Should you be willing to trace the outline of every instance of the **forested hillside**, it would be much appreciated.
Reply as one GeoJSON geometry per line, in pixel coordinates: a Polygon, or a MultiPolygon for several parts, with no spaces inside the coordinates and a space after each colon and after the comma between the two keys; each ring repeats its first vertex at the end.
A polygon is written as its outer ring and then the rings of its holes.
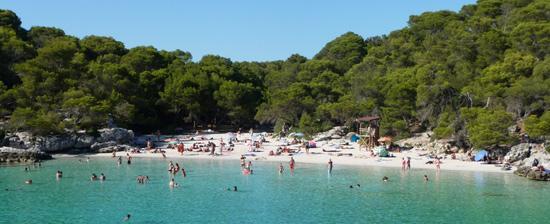
{"type": "Polygon", "coordinates": [[[510,135],[507,128],[516,123],[533,137],[550,135],[550,4],[548,0],[481,0],[475,5],[466,5],[458,12],[447,11],[429,12],[410,17],[408,26],[384,36],[364,38],[352,32],[346,33],[330,42],[311,59],[298,55],[292,55],[284,61],[260,62],[235,62],[220,56],[208,55],[195,62],[189,52],[158,50],[148,45],[127,49],[124,44],[110,37],[90,36],[78,39],[57,28],[43,27],[22,28],[20,18],[10,10],[0,10],[0,112],[5,122],[4,128],[13,131],[27,130],[40,135],[84,130],[92,132],[112,121],[118,125],[142,131],[171,128],[194,124],[221,124],[247,127],[259,124],[273,125],[276,130],[285,123],[310,134],[336,125],[349,124],[359,115],[378,115],[382,117],[382,134],[403,138],[420,131],[433,130],[436,138],[456,138],[460,144],[488,147],[512,142],[515,137],[510,135]]]}

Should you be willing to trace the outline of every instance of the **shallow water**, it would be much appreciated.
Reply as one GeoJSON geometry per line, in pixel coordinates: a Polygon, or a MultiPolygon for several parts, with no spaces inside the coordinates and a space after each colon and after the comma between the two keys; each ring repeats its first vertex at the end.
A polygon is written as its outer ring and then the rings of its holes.
{"type": "Polygon", "coordinates": [[[127,212],[132,215],[130,223],[365,223],[545,223],[550,209],[550,183],[528,181],[510,174],[446,171],[437,174],[432,170],[412,170],[404,173],[400,169],[388,168],[342,166],[336,164],[332,175],[327,175],[326,166],[311,164],[298,164],[293,175],[289,174],[286,163],[284,175],[277,174],[278,163],[268,162],[253,162],[254,175],[242,176],[239,161],[181,160],[175,161],[186,168],[188,176],[184,178],[178,173],[176,180],[182,187],[170,189],[166,160],[136,158],[130,166],[124,163],[119,167],[112,159],[93,159],[87,164],[71,157],[44,162],[41,167],[32,168],[26,173],[23,166],[0,167],[0,223],[120,223],[127,212]],[[89,180],[91,173],[105,173],[107,180],[103,182],[89,180]],[[135,179],[137,175],[149,175],[152,181],[143,185],[137,184],[135,179]],[[65,176],[56,182],[55,173],[60,168],[65,176]],[[226,191],[226,187],[238,186],[239,192],[226,191]],[[422,177],[425,173],[431,178],[426,184],[422,177]],[[32,185],[22,184],[30,177],[33,181],[32,185]],[[391,180],[385,183],[380,180],[385,175],[391,180]],[[348,188],[353,184],[361,187],[348,188]]]}

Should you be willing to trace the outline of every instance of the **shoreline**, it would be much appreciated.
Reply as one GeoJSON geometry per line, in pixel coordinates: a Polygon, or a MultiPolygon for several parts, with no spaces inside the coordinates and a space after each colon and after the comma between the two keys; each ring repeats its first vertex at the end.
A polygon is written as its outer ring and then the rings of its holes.
{"type": "MultiPolygon", "coordinates": [[[[395,157],[369,157],[366,151],[360,151],[358,145],[354,143],[350,144],[348,149],[343,149],[338,153],[350,154],[353,156],[338,156],[337,153],[323,152],[323,147],[327,145],[320,142],[320,148],[311,148],[308,155],[302,149],[299,153],[295,153],[293,157],[297,163],[321,164],[327,165],[329,158],[333,161],[335,168],[339,165],[378,167],[401,168],[401,162],[403,157],[411,157],[411,169],[415,169],[436,170],[435,165],[425,163],[432,160],[422,155],[423,151],[414,151],[414,150],[397,153],[391,152],[395,157]]],[[[186,159],[217,160],[232,160],[239,161],[241,155],[247,153],[253,154],[256,156],[246,156],[246,160],[256,161],[279,162],[286,165],[290,159],[289,155],[285,154],[274,156],[267,155],[271,150],[275,151],[280,146],[275,139],[267,137],[268,142],[263,144],[260,152],[248,152],[248,147],[245,143],[241,142],[236,143],[233,151],[228,152],[224,151],[221,155],[212,156],[207,152],[184,152],[183,156],[178,153],[176,149],[160,148],[166,151],[164,159],[161,153],[131,153],[130,155],[135,158],[144,158],[174,160],[186,159]]],[[[493,164],[485,164],[478,162],[447,159],[442,159],[441,170],[464,171],[500,173],[512,174],[515,169],[505,171],[493,164]]],[[[112,153],[95,153],[91,154],[80,154],[76,155],[68,154],[54,154],[53,158],[81,157],[100,158],[112,158],[112,153]]],[[[204,143],[210,141],[219,146],[220,140],[215,139],[223,139],[223,134],[212,134],[207,136],[210,140],[194,141],[183,141],[186,148],[195,143],[204,143]]],[[[119,151],[115,155],[125,157],[127,152],[119,151]]],[[[289,146],[293,149],[297,146],[289,146]]]]}

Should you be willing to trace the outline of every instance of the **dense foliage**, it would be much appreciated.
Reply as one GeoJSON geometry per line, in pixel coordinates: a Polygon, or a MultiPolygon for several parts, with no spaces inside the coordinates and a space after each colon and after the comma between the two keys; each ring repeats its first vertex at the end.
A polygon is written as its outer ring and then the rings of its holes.
{"type": "Polygon", "coordinates": [[[550,2],[543,0],[479,0],[477,4],[464,6],[459,12],[446,11],[428,12],[410,18],[408,26],[387,35],[367,38],[349,32],[330,42],[311,59],[296,54],[283,61],[261,62],[233,62],[227,58],[211,55],[194,62],[190,53],[182,51],[162,51],[149,46],[126,49],[122,43],[109,37],[91,36],[80,39],[67,35],[60,29],[48,27],[33,27],[28,30],[21,28],[21,20],[10,10],[0,10],[0,114],[9,120],[10,130],[26,130],[41,134],[83,130],[92,131],[112,121],[118,125],[145,131],[197,124],[222,124],[245,127],[261,124],[273,125],[277,131],[285,124],[309,133],[325,129],[333,125],[351,124],[357,116],[377,114],[382,117],[382,133],[402,138],[419,131],[433,130],[436,138],[455,138],[461,144],[486,147],[509,143],[512,138],[506,128],[517,122],[534,136],[550,136],[549,120],[550,94],[550,2]]]}

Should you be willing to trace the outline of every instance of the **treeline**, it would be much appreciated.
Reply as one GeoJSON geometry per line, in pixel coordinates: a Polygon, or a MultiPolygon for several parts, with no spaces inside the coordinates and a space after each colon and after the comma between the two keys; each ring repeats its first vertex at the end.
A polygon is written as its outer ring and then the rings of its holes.
{"type": "Polygon", "coordinates": [[[430,12],[410,17],[408,26],[384,36],[365,38],[350,32],[331,41],[311,59],[296,54],[283,61],[261,62],[233,62],[227,58],[211,55],[194,62],[190,53],[183,51],[161,51],[149,46],[128,49],[120,42],[108,37],[90,36],[80,39],[67,35],[60,29],[48,27],[21,28],[19,18],[9,10],[0,10],[0,100],[2,117],[8,118],[6,129],[25,130],[38,134],[47,134],[81,130],[94,131],[112,121],[118,125],[144,131],[198,124],[221,124],[245,127],[261,124],[273,125],[276,132],[284,123],[309,134],[336,125],[351,124],[356,117],[364,115],[381,115],[381,134],[403,138],[420,131],[433,130],[436,138],[453,138],[464,146],[489,147],[511,143],[518,136],[511,136],[508,128],[514,124],[534,137],[550,135],[550,23],[550,2],[542,0],[480,0],[477,4],[464,6],[459,12],[446,11],[430,12]]]}

